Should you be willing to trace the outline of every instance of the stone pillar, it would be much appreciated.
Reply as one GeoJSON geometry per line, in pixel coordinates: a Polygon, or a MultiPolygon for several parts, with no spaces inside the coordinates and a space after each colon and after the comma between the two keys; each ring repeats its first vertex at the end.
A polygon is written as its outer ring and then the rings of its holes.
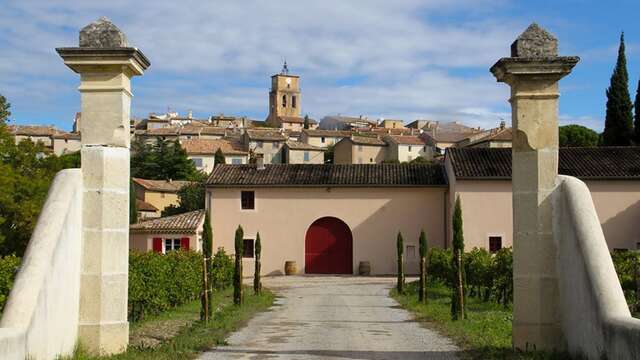
{"type": "Polygon", "coordinates": [[[82,138],[81,157],[83,180],[82,259],[80,297],[79,341],[90,351],[97,354],[111,354],[125,350],[128,343],[127,301],[128,291],[129,203],[129,187],[130,105],[132,96],[130,82],[132,76],[140,75],[151,64],[137,48],[128,47],[124,34],[104,17],[80,30],[79,47],[56,49],[66,65],[80,75],[81,111],[83,120],[80,129],[82,138]]]}
{"type": "Polygon", "coordinates": [[[554,190],[558,169],[558,80],[569,74],[578,61],[579,57],[559,57],[557,53],[557,39],[534,23],[514,41],[511,47],[511,57],[500,59],[490,70],[499,82],[504,82],[511,86],[512,125],[514,129],[512,160],[514,260],[513,267],[514,289],[513,340],[514,347],[521,349],[537,350],[560,349],[564,347],[564,340],[560,325],[558,282],[555,263],[557,251],[553,236],[552,203],[551,195],[554,190]]]}

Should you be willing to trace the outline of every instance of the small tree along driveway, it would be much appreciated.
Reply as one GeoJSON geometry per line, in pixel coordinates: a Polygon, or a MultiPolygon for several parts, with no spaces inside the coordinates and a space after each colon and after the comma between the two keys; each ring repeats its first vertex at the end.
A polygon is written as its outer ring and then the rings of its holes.
{"type": "Polygon", "coordinates": [[[264,286],[275,291],[278,297],[275,306],[269,311],[260,314],[250,321],[246,327],[235,333],[228,340],[229,346],[221,346],[203,354],[200,359],[401,359],[405,360],[422,359],[457,359],[458,348],[448,339],[414,321],[411,315],[399,307],[395,301],[388,296],[390,290],[395,284],[395,278],[317,276],[264,278],[264,286]]]}

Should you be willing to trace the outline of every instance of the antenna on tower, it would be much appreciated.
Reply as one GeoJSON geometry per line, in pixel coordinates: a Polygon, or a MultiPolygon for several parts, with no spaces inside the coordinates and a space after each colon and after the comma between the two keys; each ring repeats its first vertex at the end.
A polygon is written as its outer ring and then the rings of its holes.
{"type": "Polygon", "coordinates": [[[289,73],[288,64],[287,66],[286,57],[284,60],[283,67],[281,73],[283,75],[288,75],[289,73]]]}

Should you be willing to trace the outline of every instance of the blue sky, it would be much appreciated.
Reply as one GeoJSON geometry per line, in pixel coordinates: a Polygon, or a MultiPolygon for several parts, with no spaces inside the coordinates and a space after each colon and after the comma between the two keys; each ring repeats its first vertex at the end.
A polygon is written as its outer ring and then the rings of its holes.
{"type": "Polygon", "coordinates": [[[459,120],[474,126],[493,127],[503,118],[510,120],[507,85],[496,83],[487,70],[498,58],[508,55],[510,43],[532,22],[536,21],[559,38],[561,55],[578,55],[583,59],[570,76],[561,81],[561,123],[579,123],[601,131],[604,121],[605,93],[615,61],[620,30],[625,32],[632,98],[640,78],[640,1],[611,1],[402,0],[240,1],[138,1],[110,0],[57,1],[3,0],[0,23],[0,91],[12,104],[12,122],[23,124],[53,124],[69,130],[75,113],[79,108],[78,77],[64,66],[55,52],[55,47],[76,45],[78,29],[101,16],[107,16],[127,34],[130,44],[141,49],[153,63],[145,75],[134,80],[133,116],[144,117],[150,112],[163,112],[170,108],[183,114],[191,109],[197,118],[219,113],[243,115],[262,120],[267,114],[269,77],[280,70],[282,59],[286,58],[293,73],[301,76],[303,112],[315,118],[336,114],[405,119],[459,120]]]}

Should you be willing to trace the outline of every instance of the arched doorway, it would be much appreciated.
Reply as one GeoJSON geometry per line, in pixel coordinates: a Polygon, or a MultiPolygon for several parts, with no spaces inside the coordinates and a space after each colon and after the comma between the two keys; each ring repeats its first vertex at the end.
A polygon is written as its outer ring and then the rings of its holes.
{"type": "Polygon", "coordinates": [[[335,217],[323,217],[313,222],[307,230],[305,240],[305,272],[308,274],[353,274],[352,261],[352,236],[351,231],[347,224],[335,217]]]}

